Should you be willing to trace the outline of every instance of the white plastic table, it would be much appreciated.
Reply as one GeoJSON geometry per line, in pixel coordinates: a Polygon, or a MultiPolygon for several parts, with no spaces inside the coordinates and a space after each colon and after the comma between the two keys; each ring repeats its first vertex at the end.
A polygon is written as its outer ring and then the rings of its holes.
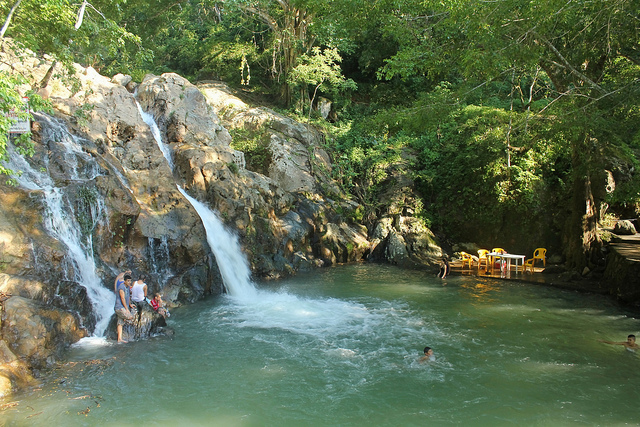
{"type": "Polygon", "coordinates": [[[511,259],[515,260],[515,267],[516,275],[518,272],[518,262],[520,259],[520,265],[524,265],[525,255],[520,255],[504,253],[495,252],[491,252],[486,255],[492,257],[492,267],[493,269],[494,258],[499,258],[506,259],[507,263],[507,271],[510,271],[511,263],[511,259]]]}

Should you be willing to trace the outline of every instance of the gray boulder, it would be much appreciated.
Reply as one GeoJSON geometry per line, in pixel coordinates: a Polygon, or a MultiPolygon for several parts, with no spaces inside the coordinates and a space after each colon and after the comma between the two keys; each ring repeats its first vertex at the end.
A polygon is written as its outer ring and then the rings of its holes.
{"type": "Polygon", "coordinates": [[[620,235],[635,235],[636,233],[636,229],[632,222],[628,220],[621,220],[616,222],[616,224],[614,228],[614,233],[620,235]]]}
{"type": "MultiPolygon", "coordinates": [[[[142,303],[142,309],[138,318],[138,313],[134,313],[136,317],[133,321],[123,325],[123,331],[122,338],[126,341],[132,341],[148,339],[150,336],[171,334],[170,330],[167,326],[165,318],[159,314],[147,303],[142,303]]],[[[111,320],[107,329],[106,337],[113,340],[117,340],[117,333],[116,328],[117,320],[115,314],[111,320]]]]}

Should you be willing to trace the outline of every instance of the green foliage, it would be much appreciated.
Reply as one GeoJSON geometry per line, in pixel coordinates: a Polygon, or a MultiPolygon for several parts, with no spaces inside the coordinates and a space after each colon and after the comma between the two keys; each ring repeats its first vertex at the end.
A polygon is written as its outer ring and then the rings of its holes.
{"type": "Polygon", "coordinates": [[[91,113],[95,107],[94,105],[90,104],[83,104],[78,108],[74,111],[74,115],[78,121],[79,126],[86,126],[89,122],[90,117],[91,113]]]}
{"type": "Polygon", "coordinates": [[[244,152],[247,169],[267,175],[272,154],[269,148],[269,138],[267,133],[256,133],[240,129],[231,130],[232,138],[232,142],[231,147],[237,150],[244,152]]]}
{"type": "MultiPolygon", "coordinates": [[[[510,218],[517,218],[523,229],[537,221],[557,232],[567,216],[567,197],[583,197],[572,184],[589,179],[597,202],[604,201],[614,209],[640,205],[640,179],[637,173],[640,148],[640,74],[638,0],[550,1],[505,0],[501,1],[379,0],[370,3],[347,0],[232,0],[221,2],[206,0],[156,1],[124,0],[92,2],[78,31],[74,27],[80,5],[66,0],[23,0],[6,33],[31,49],[52,54],[70,70],[72,58],[108,74],[123,71],[139,79],[148,71],[175,71],[193,79],[221,79],[233,85],[243,85],[245,95],[267,99],[271,105],[286,105],[298,96],[304,107],[288,113],[308,122],[329,133],[325,147],[333,154],[335,179],[364,206],[360,216],[365,220],[380,207],[379,192],[397,167],[417,180],[422,194],[421,215],[454,238],[467,239],[493,227],[498,230],[510,218]],[[330,124],[311,117],[311,108],[318,95],[331,95],[339,122],[330,124]],[[616,190],[602,194],[605,169],[616,178],[616,190]]],[[[245,152],[248,168],[265,174],[271,157],[267,135],[235,130],[233,147],[245,152]]],[[[0,80],[0,97],[5,112],[19,97],[5,77],[0,80]]],[[[13,3],[0,0],[0,10],[6,14],[13,3]]],[[[15,143],[28,153],[28,136],[15,143]]],[[[0,138],[0,156],[8,144],[0,138]]],[[[77,119],[87,118],[82,108],[77,119]]]]}
{"type": "MultiPolygon", "coordinates": [[[[18,119],[22,120],[31,119],[32,117],[30,112],[24,110],[23,96],[19,91],[20,85],[24,84],[25,80],[22,76],[16,75],[10,75],[3,71],[0,71],[0,161],[8,161],[8,156],[7,149],[9,144],[13,144],[19,153],[26,156],[32,156],[34,152],[34,148],[33,143],[30,138],[31,134],[26,133],[14,138],[9,139],[9,131],[13,121],[8,115],[9,112],[15,112],[18,119]]],[[[42,110],[46,111],[50,109],[50,103],[44,100],[40,96],[28,91],[29,105],[30,109],[35,111],[42,110]]],[[[12,171],[0,162],[0,174],[7,175],[11,175],[19,171],[12,171]]]]}
{"type": "MultiPolygon", "coordinates": [[[[141,39],[117,23],[126,0],[106,1],[96,0],[82,8],[82,2],[74,3],[67,0],[22,0],[11,20],[6,35],[32,51],[49,54],[70,67],[72,61],[92,66],[106,75],[122,72],[136,74],[132,69],[149,62],[153,54],[141,46],[141,39]]],[[[9,11],[15,2],[1,1],[0,8],[3,18],[7,17],[9,11]]]]}
{"type": "Polygon", "coordinates": [[[76,200],[76,205],[74,211],[76,219],[80,227],[80,230],[83,236],[87,236],[91,234],[96,224],[96,222],[92,215],[92,207],[96,205],[98,195],[95,189],[86,187],[81,187],[77,189],[76,200]]]}
{"type": "Polygon", "coordinates": [[[399,138],[389,138],[385,133],[377,133],[373,126],[369,126],[370,121],[364,119],[360,122],[356,122],[352,127],[342,134],[337,136],[333,147],[335,151],[333,167],[334,178],[339,182],[343,191],[354,196],[364,206],[368,213],[375,211],[377,204],[377,193],[381,185],[388,177],[388,167],[399,160],[402,149],[407,142],[399,138]]]}
{"type": "Polygon", "coordinates": [[[234,162],[229,162],[231,163],[227,163],[227,166],[231,172],[235,175],[236,175],[239,173],[239,169],[238,165],[234,162]]]}

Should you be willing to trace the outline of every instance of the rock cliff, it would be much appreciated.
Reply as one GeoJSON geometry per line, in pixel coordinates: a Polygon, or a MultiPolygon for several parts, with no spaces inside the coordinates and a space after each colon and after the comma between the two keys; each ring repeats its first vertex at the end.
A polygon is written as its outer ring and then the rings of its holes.
{"type": "Polygon", "coordinates": [[[150,293],[161,292],[171,308],[225,291],[223,282],[199,215],[177,186],[218,212],[227,226],[237,232],[255,277],[276,278],[332,264],[368,260],[385,261],[404,266],[433,265],[441,252],[433,235],[411,214],[412,184],[399,169],[389,175],[386,196],[378,215],[364,224],[355,221],[359,206],[344,195],[333,180],[330,154],[322,147],[326,136],[309,126],[294,121],[269,109],[247,105],[222,83],[206,82],[195,86],[177,74],[149,75],[137,85],[127,76],[103,77],[94,70],[77,65],[70,75],[58,64],[25,51],[20,54],[2,45],[0,71],[28,77],[22,90],[36,89],[52,103],[52,113],[35,113],[31,128],[36,155],[26,159],[10,150],[9,168],[23,172],[12,185],[0,182],[0,292],[12,295],[3,305],[0,348],[0,397],[18,385],[31,384],[30,372],[52,365],[70,343],[89,335],[105,335],[113,310],[113,280],[119,272],[130,268],[134,276],[146,273],[150,293]],[[260,159],[232,147],[242,138],[259,142],[263,155],[260,159]]]}

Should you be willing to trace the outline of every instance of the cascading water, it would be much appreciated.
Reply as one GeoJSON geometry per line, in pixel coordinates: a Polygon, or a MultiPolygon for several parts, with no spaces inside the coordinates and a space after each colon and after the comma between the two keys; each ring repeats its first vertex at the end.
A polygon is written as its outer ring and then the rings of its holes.
{"type": "MultiPolygon", "coordinates": [[[[250,279],[250,270],[246,259],[242,253],[237,237],[226,229],[221,221],[214,212],[205,205],[187,194],[185,190],[178,186],[179,190],[191,204],[198,213],[205,228],[209,245],[216,258],[227,292],[234,297],[249,298],[256,295],[256,290],[250,279]]],[[[162,140],[161,133],[152,115],[143,111],[140,104],[136,102],[142,118],[149,127],[158,145],[169,165],[173,169],[171,150],[162,140]]]]}
{"type": "Polygon", "coordinates": [[[155,275],[157,283],[162,287],[167,283],[167,279],[174,275],[173,274],[169,266],[170,255],[169,250],[167,237],[163,235],[160,239],[157,239],[150,237],[148,239],[149,257],[152,269],[152,274],[155,275]],[[159,244],[155,242],[159,240],[159,244]]]}
{"type": "Polygon", "coordinates": [[[141,116],[144,122],[148,125],[153,136],[170,167],[173,171],[173,162],[170,148],[165,144],[162,141],[161,133],[153,115],[149,113],[143,111],[141,106],[136,99],[136,105],[141,116]]]}
{"type": "MultiPolygon", "coordinates": [[[[237,237],[229,231],[225,227],[214,211],[203,203],[188,195],[183,188],[177,186],[179,190],[191,204],[199,215],[204,225],[210,247],[216,258],[227,292],[232,296],[245,299],[256,296],[256,289],[250,278],[250,271],[248,263],[241,250],[237,237]]],[[[137,107],[143,119],[150,129],[158,145],[169,165],[173,169],[171,150],[162,140],[161,134],[153,115],[143,111],[140,105],[136,100],[137,107]]]]}
{"type": "MultiPolygon", "coordinates": [[[[205,228],[208,243],[216,258],[227,292],[233,298],[229,302],[240,326],[244,327],[257,326],[264,328],[284,329],[298,333],[315,335],[319,338],[344,332],[344,327],[349,325],[353,333],[369,328],[370,324],[377,322],[378,315],[372,312],[362,305],[331,298],[325,299],[302,298],[286,292],[271,292],[257,289],[250,278],[251,274],[248,262],[241,249],[237,236],[227,229],[214,211],[206,205],[187,194],[185,190],[178,186],[179,190],[199,214],[205,228]]],[[[170,149],[163,143],[156,123],[150,114],[142,113],[167,161],[172,165],[170,149]]]]}
{"type": "Polygon", "coordinates": [[[256,296],[256,290],[250,279],[250,270],[246,259],[241,250],[237,237],[226,229],[221,221],[214,212],[205,205],[187,194],[182,188],[178,187],[180,191],[191,204],[198,213],[206,230],[207,240],[215,257],[224,282],[225,287],[230,295],[243,299],[247,299],[256,296]]]}
{"type": "MultiPolygon", "coordinates": [[[[68,254],[75,267],[75,275],[73,279],[86,288],[96,316],[95,336],[102,337],[113,312],[113,293],[104,287],[100,278],[97,274],[90,235],[83,243],[81,228],[73,214],[73,207],[69,206],[64,195],[65,187],[58,187],[46,172],[34,169],[24,158],[8,146],[10,155],[9,168],[23,172],[17,179],[18,184],[24,188],[32,190],[39,190],[43,193],[45,210],[44,225],[54,238],[64,243],[68,250],[68,254]]],[[[38,119],[43,125],[43,140],[64,145],[66,164],[73,168],[67,172],[75,179],[81,181],[89,181],[95,178],[99,169],[87,154],[83,152],[75,137],[69,133],[62,124],[45,115],[38,115],[38,119]],[[80,163],[86,164],[82,171],[76,170],[80,163]]],[[[94,221],[101,214],[99,202],[91,208],[99,210],[92,212],[94,221]]]]}

